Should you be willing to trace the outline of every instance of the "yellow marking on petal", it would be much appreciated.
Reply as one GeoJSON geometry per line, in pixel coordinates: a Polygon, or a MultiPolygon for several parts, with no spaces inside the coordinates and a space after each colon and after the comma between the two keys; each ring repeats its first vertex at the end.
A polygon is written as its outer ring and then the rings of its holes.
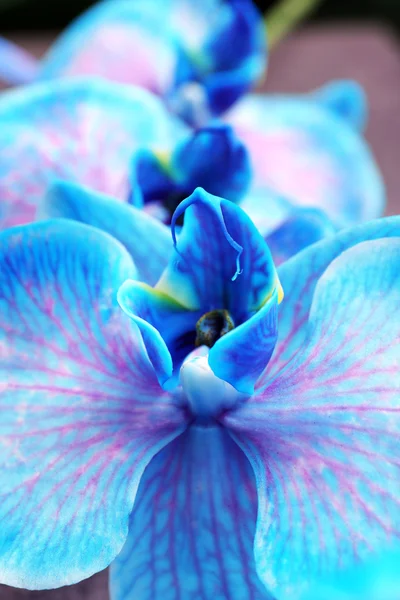
{"type": "Polygon", "coordinates": [[[282,301],[284,297],[284,291],[280,281],[278,275],[276,275],[276,282],[275,286],[277,290],[278,294],[278,303],[279,305],[282,301]]]}
{"type": "Polygon", "coordinates": [[[179,300],[175,300],[175,302],[187,310],[192,311],[198,310],[201,308],[198,302],[198,299],[190,278],[189,277],[181,280],[177,286],[176,284],[174,274],[169,271],[168,267],[163,273],[156,285],[156,291],[164,296],[173,299],[176,293],[179,293],[179,300]]]}
{"type": "Polygon", "coordinates": [[[157,151],[153,151],[153,153],[155,157],[164,171],[168,173],[170,173],[171,168],[170,161],[171,157],[171,153],[167,150],[161,150],[157,151]]]}
{"type": "Polygon", "coordinates": [[[284,291],[277,274],[275,274],[274,283],[269,292],[264,299],[260,305],[256,308],[256,312],[260,310],[275,294],[277,294],[277,298],[278,304],[280,304],[284,297],[284,291]]]}
{"type": "Polygon", "coordinates": [[[188,50],[187,55],[190,61],[198,71],[204,74],[208,73],[213,70],[213,63],[212,59],[203,52],[196,50],[188,50]]]}
{"type": "Polygon", "coordinates": [[[177,309],[177,308],[186,310],[186,307],[179,302],[168,294],[164,292],[152,287],[146,283],[139,281],[135,281],[135,287],[140,288],[146,291],[150,295],[169,306],[172,308],[177,309]]]}
{"type": "Polygon", "coordinates": [[[172,153],[166,150],[161,150],[157,151],[153,151],[153,155],[157,160],[162,171],[171,179],[175,181],[179,181],[181,177],[180,173],[173,165],[171,159],[172,153]]]}

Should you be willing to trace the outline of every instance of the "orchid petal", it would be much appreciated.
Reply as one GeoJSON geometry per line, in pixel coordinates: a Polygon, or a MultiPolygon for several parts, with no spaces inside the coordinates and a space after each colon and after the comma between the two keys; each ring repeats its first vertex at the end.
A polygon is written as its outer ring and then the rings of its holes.
{"type": "Polygon", "coordinates": [[[31,82],[35,78],[38,68],[39,63],[36,58],[31,55],[26,51],[12,42],[0,36],[0,79],[8,84],[17,85],[31,82]]]}
{"type": "Polygon", "coordinates": [[[279,284],[269,250],[263,239],[251,221],[243,211],[233,203],[211,195],[199,188],[188,198],[180,204],[174,215],[171,226],[173,233],[176,219],[185,212],[185,221],[176,245],[175,253],[157,286],[158,290],[170,296],[190,310],[203,310],[204,313],[216,309],[225,309],[230,311],[237,325],[247,318],[249,312],[256,311],[279,284]]]}
{"type": "Polygon", "coordinates": [[[118,242],[96,229],[67,221],[51,221],[11,229],[1,234],[0,253],[0,444],[2,449],[0,464],[0,517],[2,524],[0,536],[0,577],[3,584],[36,589],[72,584],[106,567],[120,551],[128,532],[128,521],[143,470],[154,455],[185,428],[185,419],[159,386],[138,330],[116,304],[116,290],[125,279],[136,274],[130,256],[118,242]]]}
{"type": "Polygon", "coordinates": [[[260,190],[255,194],[253,189],[243,200],[240,204],[241,209],[247,213],[261,234],[265,239],[275,229],[282,225],[292,212],[296,209],[291,202],[280,194],[273,190],[265,188],[261,192],[260,190]]]}
{"type": "Polygon", "coordinates": [[[252,95],[241,101],[226,117],[250,152],[254,174],[252,193],[262,196],[263,189],[271,189],[285,197],[294,205],[316,207],[323,209],[337,226],[344,227],[380,216],[383,211],[385,196],[383,181],[366,142],[355,128],[327,105],[326,97],[329,91],[326,87],[321,102],[318,93],[302,96],[278,96],[252,95]]]}
{"type": "Polygon", "coordinates": [[[251,167],[249,157],[246,148],[236,136],[231,128],[225,124],[217,123],[197,130],[189,140],[182,142],[175,150],[172,159],[172,167],[177,173],[177,179],[183,188],[192,193],[196,187],[201,187],[211,194],[236,202],[240,201],[248,189],[251,179],[251,167]]]}
{"type": "Polygon", "coordinates": [[[296,210],[278,227],[265,238],[274,259],[274,264],[279,265],[287,260],[308,246],[334,234],[336,229],[328,217],[323,212],[318,209],[306,208],[296,210]]]}
{"type": "Polygon", "coordinates": [[[233,8],[224,20],[221,19],[215,31],[211,33],[205,44],[205,53],[213,64],[214,68],[209,76],[204,79],[212,114],[221,114],[231,106],[261,78],[265,69],[267,52],[265,25],[263,19],[253,3],[246,0],[241,2],[231,3],[233,8]]]}
{"type": "Polygon", "coordinates": [[[271,590],[284,600],[293,600],[334,573],[382,555],[387,549],[400,546],[400,369],[400,272],[400,238],[376,240],[360,244],[345,252],[330,265],[316,286],[307,329],[307,339],[292,362],[244,405],[226,416],[223,420],[248,457],[255,471],[259,496],[259,513],[255,549],[258,573],[271,590]]]}
{"type": "Polygon", "coordinates": [[[183,126],[171,117],[161,102],[146,91],[95,80],[73,79],[50,84],[39,84],[2,94],[0,102],[0,203],[1,227],[32,221],[49,185],[56,179],[64,179],[79,183],[123,200],[128,200],[130,193],[129,175],[131,159],[138,147],[154,144],[176,143],[183,131],[183,126]]]}
{"type": "Polygon", "coordinates": [[[252,2],[245,0],[232,3],[234,10],[226,10],[225,18],[219,20],[214,31],[210,32],[205,44],[205,52],[214,65],[213,71],[220,72],[234,71],[245,63],[248,68],[248,88],[259,77],[265,67],[267,46],[266,41],[265,25],[260,14],[252,2]]]}
{"type": "Polygon", "coordinates": [[[77,184],[65,182],[56,182],[49,191],[44,209],[45,214],[51,217],[61,217],[76,220],[96,227],[110,234],[122,243],[131,255],[138,270],[138,279],[154,285],[160,277],[168,262],[168,257],[171,253],[170,230],[157,220],[149,216],[145,212],[107,196],[93,192],[77,184]]]}
{"type": "Polygon", "coordinates": [[[193,426],[154,458],[144,473],[131,519],[129,537],[123,550],[111,567],[111,596],[115,600],[175,600],[178,596],[206,600],[240,600],[247,598],[266,600],[272,598],[256,575],[253,553],[253,544],[256,516],[256,494],[254,478],[250,465],[240,449],[221,428],[193,426]]]}
{"type": "Polygon", "coordinates": [[[163,153],[149,149],[141,149],[135,155],[132,162],[131,180],[134,186],[136,184],[141,193],[140,203],[132,201],[136,206],[142,206],[151,202],[158,202],[165,207],[169,194],[175,194],[180,191],[175,183],[172,171],[163,153]]]}
{"type": "Polygon", "coordinates": [[[172,86],[178,51],[176,37],[167,22],[170,1],[149,0],[134,2],[130,0],[115,0],[106,2],[99,2],[74,21],[57,40],[44,59],[40,77],[44,79],[81,75],[97,75],[120,83],[136,85],[158,94],[163,94],[172,86]]]}
{"type": "Polygon", "coordinates": [[[278,292],[275,290],[271,298],[267,300],[257,313],[233,330],[219,339],[211,349],[209,355],[209,365],[216,376],[229,383],[239,391],[246,394],[252,394],[257,380],[268,364],[274,349],[277,338],[277,316],[278,292]]]}
{"type": "Polygon", "coordinates": [[[307,322],[316,284],[330,263],[344,251],[364,241],[382,238],[400,237],[400,217],[387,217],[343,231],[330,238],[312,245],[279,267],[278,272],[280,281],[285,292],[285,297],[280,306],[279,315],[278,338],[273,356],[265,373],[261,378],[260,385],[264,384],[266,380],[279,371],[288,363],[302,346],[306,335],[305,326],[307,322]]]}
{"type": "Polygon", "coordinates": [[[356,81],[348,80],[339,80],[330,82],[314,92],[314,97],[320,105],[322,104],[329,110],[346,121],[356,129],[363,131],[366,125],[368,108],[366,94],[364,90],[356,81]]]}
{"type": "Polygon", "coordinates": [[[176,146],[172,153],[147,150],[141,150],[135,155],[132,166],[132,176],[133,188],[140,188],[142,198],[134,199],[137,205],[145,203],[145,210],[149,211],[149,205],[163,207],[166,213],[166,221],[169,222],[173,213],[181,201],[189,196],[198,186],[210,193],[237,202],[245,195],[251,181],[251,167],[247,151],[228,125],[217,123],[198,129],[176,146]]]}
{"type": "MultiPolygon", "coordinates": [[[[152,333],[155,339],[162,339],[168,348],[170,357],[172,357],[174,367],[179,369],[183,360],[194,349],[196,333],[196,322],[201,316],[201,312],[189,311],[175,300],[139,281],[127,280],[120,288],[118,294],[118,301],[123,311],[140,326],[147,326],[147,331],[152,333]]],[[[171,374],[171,365],[164,372],[171,374]]]]}

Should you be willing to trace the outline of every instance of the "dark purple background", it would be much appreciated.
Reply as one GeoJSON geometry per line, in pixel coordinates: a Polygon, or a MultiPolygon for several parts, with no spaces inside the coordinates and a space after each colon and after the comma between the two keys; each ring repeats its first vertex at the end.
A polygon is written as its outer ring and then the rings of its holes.
{"type": "MultiPolygon", "coordinates": [[[[400,56],[398,44],[391,31],[375,26],[319,26],[307,28],[283,42],[272,54],[266,82],[262,89],[269,92],[305,92],[315,88],[332,78],[353,78],[359,81],[367,91],[370,104],[370,117],[367,136],[384,175],[388,194],[387,215],[400,212],[400,56]]],[[[42,592],[31,592],[0,586],[0,600],[108,600],[107,583],[107,573],[103,572],[75,586],[42,592]]],[[[22,34],[11,36],[40,57],[54,36],[47,34],[26,36],[22,34]]]]}

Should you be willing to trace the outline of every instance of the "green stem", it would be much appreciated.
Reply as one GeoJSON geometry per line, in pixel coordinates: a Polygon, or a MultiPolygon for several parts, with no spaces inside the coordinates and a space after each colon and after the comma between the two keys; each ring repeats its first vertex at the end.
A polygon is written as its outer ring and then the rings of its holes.
{"type": "Polygon", "coordinates": [[[313,12],[323,0],[281,0],[276,7],[272,8],[266,15],[266,23],[268,35],[268,44],[270,49],[277,45],[282,39],[313,12]]]}

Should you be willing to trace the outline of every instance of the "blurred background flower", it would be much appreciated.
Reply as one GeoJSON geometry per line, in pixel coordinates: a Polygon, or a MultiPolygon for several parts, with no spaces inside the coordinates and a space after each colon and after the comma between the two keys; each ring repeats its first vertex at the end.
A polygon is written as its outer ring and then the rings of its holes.
{"type": "MultiPolygon", "coordinates": [[[[394,214],[399,211],[397,207],[400,182],[400,172],[397,159],[400,148],[400,56],[398,42],[400,30],[400,3],[395,0],[281,0],[257,0],[256,4],[267,15],[270,41],[274,44],[269,58],[268,76],[259,88],[268,92],[291,93],[308,92],[321,86],[332,79],[353,79],[359,82],[366,92],[369,106],[369,115],[366,135],[383,175],[387,192],[387,214],[394,214]]],[[[55,3],[50,0],[0,0],[0,34],[24,47],[37,56],[42,56],[63,28],[83,10],[94,3],[76,0],[66,3],[55,3]]]]}

